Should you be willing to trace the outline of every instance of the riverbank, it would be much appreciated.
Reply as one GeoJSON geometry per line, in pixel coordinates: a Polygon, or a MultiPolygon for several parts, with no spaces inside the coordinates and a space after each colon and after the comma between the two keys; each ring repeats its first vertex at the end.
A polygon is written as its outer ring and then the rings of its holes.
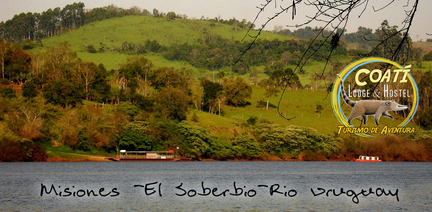
{"type": "MultiPolygon", "coordinates": [[[[113,162],[115,157],[115,156],[94,155],[90,155],[74,153],[70,153],[62,152],[61,154],[62,156],[57,155],[52,157],[47,158],[46,162],[113,162]]],[[[231,162],[262,161],[266,161],[271,162],[284,161],[288,162],[289,161],[293,162],[304,161],[327,161],[331,162],[350,161],[354,161],[356,157],[333,158],[330,159],[322,158],[318,160],[310,160],[302,157],[298,158],[292,158],[283,160],[283,159],[276,157],[271,157],[273,158],[263,159],[248,160],[244,159],[237,159],[223,160],[231,162]]],[[[432,161],[421,161],[399,160],[385,160],[382,162],[432,162],[432,161]]],[[[195,161],[212,162],[219,161],[221,160],[209,159],[202,159],[198,160],[191,160],[195,161]]]]}
{"type": "MultiPolygon", "coordinates": [[[[407,157],[406,154],[399,154],[398,156],[388,155],[382,152],[377,152],[375,151],[371,154],[359,150],[360,154],[350,153],[352,154],[335,154],[327,155],[316,153],[306,152],[297,156],[291,156],[287,155],[283,158],[272,155],[267,155],[262,158],[248,159],[236,158],[232,158],[224,160],[220,160],[213,158],[205,158],[193,159],[193,161],[269,161],[353,161],[360,155],[368,155],[379,156],[383,161],[390,162],[432,162],[431,158],[423,154],[410,154],[414,156],[407,157]]],[[[116,157],[116,153],[110,153],[94,149],[90,150],[90,151],[74,150],[67,146],[59,146],[55,147],[46,147],[46,157],[38,161],[57,162],[110,162],[116,157]]]]}

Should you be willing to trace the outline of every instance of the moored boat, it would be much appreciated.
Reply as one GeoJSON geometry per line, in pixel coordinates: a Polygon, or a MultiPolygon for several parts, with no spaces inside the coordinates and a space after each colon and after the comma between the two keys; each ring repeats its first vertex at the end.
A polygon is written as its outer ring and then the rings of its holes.
{"type": "Polygon", "coordinates": [[[359,158],[354,160],[356,161],[354,162],[381,162],[383,161],[378,158],[380,157],[374,156],[359,156],[359,158]]]}

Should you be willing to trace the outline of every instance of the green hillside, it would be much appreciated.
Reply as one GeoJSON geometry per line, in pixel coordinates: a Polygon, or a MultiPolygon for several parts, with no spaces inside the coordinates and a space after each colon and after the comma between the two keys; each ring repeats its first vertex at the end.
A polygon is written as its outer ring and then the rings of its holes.
{"type": "MultiPolygon", "coordinates": [[[[87,59],[96,63],[102,63],[109,69],[116,69],[120,63],[124,62],[129,55],[119,54],[113,50],[120,48],[123,42],[144,45],[147,40],[156,41],[164,46],[170,46],[174,44],[181,44],[185,43],[193,45],[206,40],[209,35],[216,36],[233,41],[241,41],[245,35],[247,31],[246,29],[235,28],[229,25],[207,21],[183,19],[177,19],[168,21],[166,18],[159,18],[148,16],[125,16],[127,17],[114,18],[88,24],[78,29],[53,37],[42,40],[43,46],[42,50],[48,47],[53,47],[63,42],[68,42],[73,50],[77,51],[78,57],[87,59]],[[97,49],[103,48],[105,52],[89,53],[86,51],[86,47],[91,44],[97,49]]],[[[260,36],[260,39],[275,40],[273,39],[287,40],[288,37],[267,32],[263,32],[260,36]]],[[[156,66],[168,66],[166,61],[162,60],[156,56],[153,61],[156,66]]],[[[246,42],[252,40],[247,36],[246,42]]],[[[179,65],[172,64],[175,68],[179,65]]]]}
{"type": "MultiPolygon", "coordinates": [[[[247,29],[234,28],[233,26],[206,20],[196,20],[180,19],[170,20],[149,16],[127,16],[119,18],[114,18],[88,24],[78,29],[50,38],[42,40],[43,46],[32,50],[34,52],[43,51],[50,47],[54,47],[63,42],[68,42],[81,60],[104,64],[107,69],[116,69],[130,57],[135,55],[129,53],[116,50],[125,42],[144,45],[147,40],[154,40],[164,46],[187,43],[193,45],[208,39],[208,35],[216,36],[233,41],[241,41],[246,33],[247,29]],[[92,45],[97,49],[103,48],[103,51],[92,53],[87,52],[87,45],[92,45]]],[[[193,124],[203,126],[215,135],[225,137],[231,137],[242,130],[239,126],[251,117],[255,116],[260,120],[266,120],[281,126],[298,125],[312,127],[325,134],[332,134],[337,130],[338,122],[331,109],[330,98],[324,99],[326,92],[322,89],[317,91],[316,89],[325,84],[322,80],[318,81],[313,80],[314,73],[321,72],[325,62],[312,61],[305,66],[306,74],[299,75],[299,79],[306,90],[287,90],[281,105],[281,112],[288,117],[295,116],[297,117],[289,122],[277,114],[276,108],[271,108],[267,111],[261,108],[257,108],[258,101],[264,100],[264,89],[254,85],[250,105],[243,107],[224,106],[224,116],[217,115],[199,111],[195,111],[201,121],[193,124]],[[318,114],[316,108],[320,104],[324,109],[318,114]]],[[[186,68],[193,71],[196,79],[205,76],[216,81],[215,73],[205,69],[195,67],[184,61],[172,61],[157,53],[144,53],[145,57],[151,60],[155,67],[172,67],[176,69],[186,68]]],[[[259,38],[265,40],[288,40],[288,37],[264,31],[259,38]]],[[[250,68],[258,72],[258,80],[269,78],[264,73],[264,66],[259,66],[250,68]]],[[[335,60],[344,63],[349,63],[351,58],[338,56],[335,60]]],[[[224,68],[225,77],[236,76],[230,69],[224,68]]],[[[270,103],[276,106],[279,100],[279,95],[270,98],[270,103]]],[[[240,75],[247,80],[251,80],[249,74],[240,75]]],[[[251,38],[247,37],[246,42],[250,42],[251,38]]],[[[328,66],[326,72],[331,71],[328,66]]],[[[294,65],[288,67],[295,69],[294,65]]],[[[192,112],[188,115],[192,117],[192,112]]]]}
{"type": "MultiPolygon", "coordinates": [[[[217,37],[233,42],[243,42],[248,43],[253,40],[248,36],[242,41],[247,32],[247,29],[234,26],[206,20],[195,20],[183,19],[167,20],[166,18],[147,16],[127,16],[125,17],[108,19],[92,23],[85,25],[78,29],[49,38],[42,39],[42,47],[37,47],[30,51],[34,53],[44,51],[49,48],[58,46],[61,42],[67,42],[82,60],[93,62],[97,64],[102,64],[109,70],[118,69],[120,64],[125,63],[128,57],[136,56],[131,52],[127,52],[119,50],[124,43],[143,45],[148,41],[155,41],[163,46],[168,47],[182,44],[199,45],[207,39],[213,39],[217,37]],[[87,48],[89,45],[93,46],[97,51],[93,53],[89,53],[87,48]]],[[[140,54],[150,59],[155,67],[172,67],[178,69],[186,68],[193,71],[197,78],[205,76],[212,78],[214,74],[208,72],[209,70],[205,68],[198,68],[185,61],[179,61],[169,60],[159,53],[147,52],[149,53],[140,54]]],[[[302,85],[310,85],[307,87],[316,87],[315,83],[310,76],[314,73],[321,72],[325,64],[323,62],[311,61],[304,68],[307,73],[299,76],[302,85]]],[[[265,31],[260,34],[260,40],[277,40],[284,41],[291,39],[286,36],[265,31]]],[[[258,80],[266,78],[263,65],[249,68],[258,72],[258,80]]],[[[232,75],[231,69],[226,67],[216,71],[224,71],[228,77],[232,75]]],[[[338,62],[350,63],[350,59],[345,57],[337,58],[338,62]]],[[[289,65],[290,68],[294,69],[295,65],[289,65]]],[[[252,35],[258,33],[255,31],[251,31],[252,35]]],[[[321,86],[325,86],[323,82],[319,82],[321,86]]],[[[247,78],[249,74],[241,76],[247,78]]],[[[274,60],[279,60],[279,55],[274,60]]],[[[327,67],[326,72],[331,69],[327,67]]]]}
{"type": "MultiPolygon", "coordinates": [[[[114,18],[88,24],[78,29],[50,38],[42,40],[43,48],[37,48],[32,52],[43,51],[50,47],[54,47],[63,42],[68,42],[73,50],[77,52],[78,57],[85,61],[90,61],[103,64],[108,69],[118,69],[120,64],[124,63],[128,57],[135,56],[128,53],[116,51],[124,42],[139,44],[143,44],[148,40],[154,40],[165,46],[184,43],[195,44],[206,39],[209,34],[233,41],[241,41],[246,33],[246,29],[235,28],[229,25],[202,20],[196,20],[178,19],[169,21],[165,18],[159,18],[147,16],[128,16],[119,18],[114,18]],[[104,52],[89,53],[86,49],[87,45],[92,45],[97,49],[104,47],[104,52]]],[[[288,121],[277,115],[276,108],[270,108],[268,112],[261,108],[257,108],[257,102],[264,99],[264,89],[254,86],[250,106],[241,107],[224,106],[225,116],[220,116],[199,111],[196,111],[200,119],[196,124],[204,127],[215,135],[225,137],[232,137],[236,131],[241,131],[240,124],[245,123],[248,118],[255,116],[260,120],[267,120],[281,126],[298,125],[312,127],[323,133],[333,133],[337,128],[337,122],[331,110],[329,98],[324,101],[325,91],[292,90],[287,93],[282,104],[281,112],[288,116],[297,115],[296,119],[288,121]],[[322,105],[324,109],[321,114],[315,113],[317,105],[322,105]],[[302,99],[306,95],[309,99],[302,99]]],[[[210,79],[215,79],[214,72],[197,68],[184,61],[171,61],[156,53],[145,53],[145,57],[151,60],[155,67],[173,67],[177,69],[185,68],[193,71],[196,78],[207,75],[210,79]]],[[[307,74],[299,76],[303,86],[312,84],[309,74],[319,72],[324,64],[320,62],[313,62],[306,66],[307,74]]],[[[288,37],[267,32],[263,32],[259,39],[274,40],[288,40],[288,37]]],[[[269,77],[264,72],[264,66],[251,68],[258,72],[258,80],[269,77]]],[[[276,105],[279,100],[279,96],[270,98],[270,103],[276,105]]],[[[233,76],[232,70],[225,70],[226,77],[233,76]]],[[[249,74],[241,76],[248,80],[249,74]]],[[[247,37],[246,42],[250,42],[251,38],[247,37]]]]}

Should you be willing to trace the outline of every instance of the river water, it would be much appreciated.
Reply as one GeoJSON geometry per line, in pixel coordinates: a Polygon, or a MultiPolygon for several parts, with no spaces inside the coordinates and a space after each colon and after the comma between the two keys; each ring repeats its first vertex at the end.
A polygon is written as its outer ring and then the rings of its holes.
{"type": "Polygon", "coordinates": [[[77,162],[65,163],[0,163],[0,211],[393,211],[397,210],[432,211],[432,163],[387,162],[379,163],[333,162],[77,162]]]}

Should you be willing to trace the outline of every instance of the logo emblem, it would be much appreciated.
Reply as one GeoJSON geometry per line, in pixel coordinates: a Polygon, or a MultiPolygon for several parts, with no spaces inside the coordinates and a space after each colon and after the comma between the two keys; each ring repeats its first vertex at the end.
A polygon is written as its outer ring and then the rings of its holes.
{"type": "Polygon", "coordinates": [[[335,115],[341,124],[338,129],[338,134],[345,133],[355,134],[366,137],[371,137],[382,134],[393,134],[410,133],[414,132],[414,128],[406,126],[412,119],[417,109],[419,100],[418,89],[414,79],[410,73],[410,65],[404,67],[393,61],[382,58],[374,57],[361,59],[350,64],[341,71],[334,83],[331,100],[335,115]],[[374,121],[368,121],[369,119],[374,121]]]}

